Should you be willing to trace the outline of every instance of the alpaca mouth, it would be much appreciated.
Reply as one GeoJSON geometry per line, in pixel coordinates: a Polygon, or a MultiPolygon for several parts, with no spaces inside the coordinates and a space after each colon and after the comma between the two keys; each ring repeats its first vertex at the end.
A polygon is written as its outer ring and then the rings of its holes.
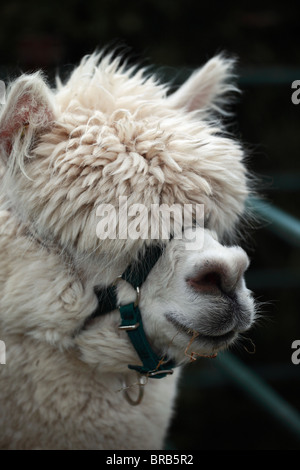
{"type": "Polygon", "coordinates": [[[211,345],[216,348],[229,344],[232,340],[236,338],[237,334],[236,330],[230,330],[229,332],[211,335],[209,334],[205,334],[200,331],[187,326],[177,320],[170,314],[166,314],[167,320],[171,322],[179,331],[186,335],[190,337],[194,337],[196,341],[200,341],[203,343],[211,345]]]}

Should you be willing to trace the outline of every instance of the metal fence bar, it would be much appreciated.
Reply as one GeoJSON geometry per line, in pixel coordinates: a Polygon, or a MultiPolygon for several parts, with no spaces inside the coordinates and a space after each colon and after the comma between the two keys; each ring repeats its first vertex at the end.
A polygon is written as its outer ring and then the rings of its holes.
{"type": "Polygon", "coordinates": [[[293,408],[268,385],[239,360],[230,353],[229,352],[219,353],[217,358],[214,360],[214,364],[224,372],[255,401],[266,410],[292,433],[300,442],[300,415],[298,411],[293,408]]]}
{"type": "MultiPolygon", "coordinates": [[[[270,85],[275,86],[287,86],[291,87],[292,82],[300,76],[300,67],[282,67],[245,67],[237,69],[238,81],[239,86],[243,87],[246,86],[251,86],[256,88],[260,86],[266,86],[270,85]]],[[[155,65],[148,67],[149,73],[157,75],[162,82],[170,82],[175,85],[179,85],[183,83],[198,67],[196,69],[191,67],[182,67],[178,68],[170,66],[162,66],[155,65]]],[[[9,67],[2,67],[2,70],[0,67],[0,77],[8,76],[9,67]]],[[[204,66],[204,60],[202,64],[204,66]]]]}
{"type": "Polygon", "coordinates": [[[270,174],[264,174],[260,175],[260,182],[261,186],[265,188],[268,192],[270,191],[283,192],[298,192],[300,189],[300,172],[283,172],[279,173],[275,172],[270,174]]]}
{"type": "Polygon", "coordinates": [[[250,267],[250,269],[245,273],[245,277],[246,283],[250,288],[251,290],[262,289],[268,289],[272,288],[279,289],[294,289],[300,287],[300,268],[259,268],[255,269],[250,267]]]}
{"type": "Polygon", "coordinates": [[[275,66],[269,67],[246,67],[242,68],[239,72],[239,82],[241,85],[254,86],[254,87],[272,85],[291,86],[291,83],[295,80],[300,76],[300,71],[299,67],[275,66]]]}
{"type": "Polygon", "coordinates": [[[255,197],[249,198],[248,204],[252,211],[261,218],[261,219],[269,224],[267,228],[279,236],[287,242],[294,245],[298,247],[300,246],[300,221],[294,217],[280,209],[267,202],[255,197]]]}

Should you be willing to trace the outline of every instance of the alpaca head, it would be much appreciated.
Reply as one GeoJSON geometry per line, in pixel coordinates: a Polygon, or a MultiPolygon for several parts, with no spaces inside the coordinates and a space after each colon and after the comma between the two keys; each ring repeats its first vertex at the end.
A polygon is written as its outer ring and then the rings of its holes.
{"type": "MultiPolygon", "coordinates": [[[[138,203],[150,211],[151,205],[204,205],[204,228],[200,228],[202,244],[195,250],[188,252],[184,233],[181,240],[175,239],[168,243],[163,257],[150,274],[141,291],[141,310],[149,337],[158,350],[165,350],[172,341],[171,352],[179,361],[184,342],[194,330],[199,333],[196,349],[208,353],[227,344],[253,323],[254,311],[253,302],[242,278],[248,262],[242,249],[222,247],[217,240],[232,233],[244,210],[244,203],[248,194],[247,179],[242,150],[238,143],[226,136],[211,118],[213,111],[222,108],[226,92],[234,88],[230,83],[233,62],[220,56],[214,58],[194,74],[174,93],[169,96],[167,87],[158,84],[153,77],[146,77],[143,70],[126,69],[119,60],[93,55],[84,59],[64,85],[58,80],[56,90],[48,88],[41,74],[23,75],[10,86],[6,103],[0,117],[2,184],[8,203],[34,235],[67,251],[77,267],[82,261],[87,277],[90,270],[98,283],[108,285],[130,262],[145,245],[153,243],[149,236],[139,240],[123,237],[100,239],[97,235],[98,216],[97,207],[108,204],[118,209],[120,197],[126,197],[128,207],[138,203]],[[153,317],[151,304],[155,301],[156,309],[153,317]]],[[[133,295],[128,286],[119,286],[119,299],[133,295]]],[[[97,319],[89,329],[94,331],[104,319],[97,319]]]]}

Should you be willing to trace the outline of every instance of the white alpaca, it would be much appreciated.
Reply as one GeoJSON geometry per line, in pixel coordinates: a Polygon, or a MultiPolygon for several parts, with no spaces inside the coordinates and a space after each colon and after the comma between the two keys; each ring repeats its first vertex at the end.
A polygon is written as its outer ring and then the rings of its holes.
{"type": "Polygon", "coordinates": [[[189,356],[210,355],[227,346],[252,325],[255,317],[254,302],[242,279],[249,260],[242,248],[222,246],[218,240],[234,233],[236,223],[242,216],[249,191],[241,147],[211,122],[211,111],[223,104],[225,94],[230,88],[232,61],[217,56],[199,70],[175,93],[167,96],[167,88],[158,84],[152,77],[145,78],[144,72],[120,66],[118,60],[93,55],[84,59],[65,84],[58,82],[56,91],[49,89],[40,73],[22,76],[10,85],[0,118],[1,191],[0,196],[0,339],[5,342],[6,364],[0,364],[0,444],[3,449],[161,449],[172,414],[180,366],[190,360],[189,356]],[[117,208],[120,196],[126,196],[129,205],[140,204],[149,209],[152,204],[204,204],[205,228],[197,227],[201,242],[196,250],[187,249],[193,228],[185,228],[182,237],[165,240],[109,238],[100,240],[96,234],[99,204],[110,204],[117,208]],[[97,295],[103,293],[150,245],[163,247],[162,252],[140,287],[138,307],[146,338],[153,353],[160,361],[154,371],[164,370],[171,360],[174,373],[161,378],[137,372],[128,367],[144,365],[127,332],[119,328],[121,321],[117,304],[123,307],[136,301],[137,291],[127,280],[119,280],[115,287],[116,303],[112,311],[96,315],[99,309],[97,295]],[[142,390],[141,402],[134,407],[129,403],[142,390]],[[146,385],[131,388],[138,381],[146,385]]]}

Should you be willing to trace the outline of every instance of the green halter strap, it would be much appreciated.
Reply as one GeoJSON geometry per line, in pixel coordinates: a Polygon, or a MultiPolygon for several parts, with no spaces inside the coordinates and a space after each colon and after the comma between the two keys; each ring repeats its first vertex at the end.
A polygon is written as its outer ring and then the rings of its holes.
{"type": "Polygon", "coordinates": [[[172,368],[176,366],[173,361],[165,359],[164,357],[160,358],[152,349],[147,339],[144,329],[140,310],[138,305],[139,295],[139,288],[144,282],[152,268],[156,263],[162,254],[163,249],[160,245],[148,247],[140,260],[127,268],[120,278],[131,284],[137,292],[137,297],[136,301],[125,305],[117,306],[116,287],[113,285],[96,292],[98,299],[98,307],[92,316],[99,316],[118,308],[121,316],[121,323],[119,328],[126,331],[132,344],[136,351],[143,365],[128,365],[128,368],[135,370],[142,375],[145,375],[150,378],[161,378],[173,373],[172,368]]]}

